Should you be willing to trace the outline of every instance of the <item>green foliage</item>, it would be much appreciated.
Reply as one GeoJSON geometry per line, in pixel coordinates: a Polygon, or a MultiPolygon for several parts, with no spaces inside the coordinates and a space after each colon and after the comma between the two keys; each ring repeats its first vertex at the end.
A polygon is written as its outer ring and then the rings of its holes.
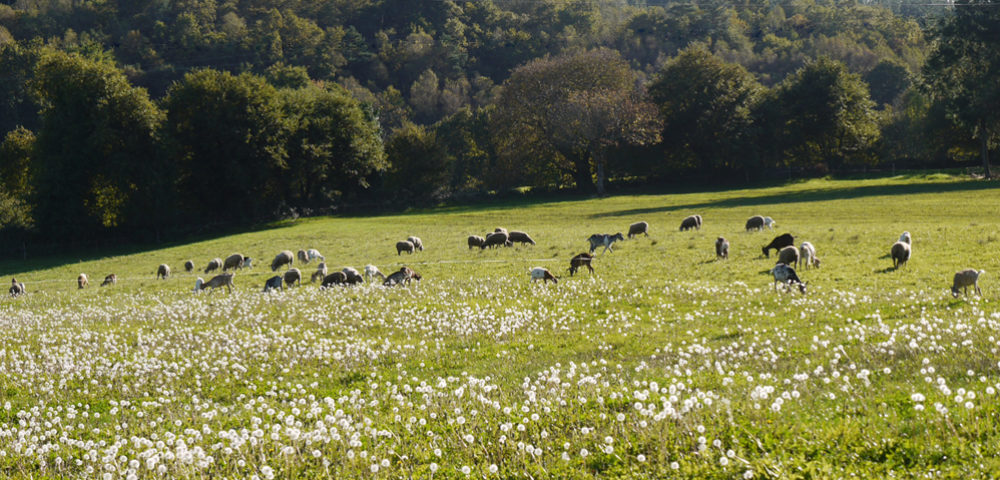
{"type": "Polygon", "coordinates": [[[394,159],[390,169],[387,173],[385,195],[391,198],[407,201],[411,200],[424,203],[442,199],[448,190],[449,159],[434,132],[411,123],[395,131],[387,141],[386,150],[388,157],[394,159]]]}

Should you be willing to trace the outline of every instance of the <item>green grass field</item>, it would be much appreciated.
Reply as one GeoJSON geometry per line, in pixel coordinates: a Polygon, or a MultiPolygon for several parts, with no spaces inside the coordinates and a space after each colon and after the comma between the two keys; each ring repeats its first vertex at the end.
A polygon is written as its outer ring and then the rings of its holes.
{"type": "MultiPolygon", "coordinates": [[[[28,295],[0,302],[0,405],[0,476],[26,478],[767,478],[995,477],[1000,474],[1000,363],[999,287],[1000,191],[993,184],[939,174],[871,180],[816,180],[763,189],[452,208],[367,218],[321,218],[284,222],[269,229],[122,256],[83,260],[56,256],[25,262],[0,262],[0,270],[26,284],[28,295]],[[371,284],[323,291],[315,283],[270,294],[260,293],[278,251],[319,248],[331,270],[374,264],[387,274],[406,264],[424,276],[421,282],[393,289],[371,284]],[[816,246],[822,269],[799,269],[809,293],[775,291],[761,247],[784,231],[816,246]],[[236,273],[236,292],[192,293],[195,278],[211,258],[236,252],[254,257],[254,268],[236,273]],[[650,223],[650,236],[617,243],[593,262],[597,274],[567,275],[570,257],[586,250],[589,234],[622,232],[640,219],[650,223]],[[499,227],[529,232],[538,245],[481,251],[466,248],[466,237],[499,227]],[[964,268],[984,269],[982,297],[951,297],[951,275],[964,268]],[[893,271],[888,249],[904,230],[913,236],[913,257],[905,267],[893,271]],[[753,214],[774,217],[775,231],[745,233],[744,222],[753,214]],[[561,277],[558,284],[531,284],[527,269],[543,265],[561,277]],[[422,237],[426,251],[397,256],[394,244],[410,235],[422,237]],[[681,219],[696,212],[705,218],[701,231],[678,232],[681,219]],[[716,261],[713,246],[720,235],[732,243],[729,260],[716,261]],[[174,269],[167,281],[153,278],[160,262],[174,269]],[[75,277],[87,272],[92,286],[78,291],[75,277]],[[120,278],[114,287],[96,286],[112,271],[120,278]],[[185,274],[181,263],[193,259],[199,271],[185,274]]],[[[316,266],[296,264],[307,279],[316,266]]]]}

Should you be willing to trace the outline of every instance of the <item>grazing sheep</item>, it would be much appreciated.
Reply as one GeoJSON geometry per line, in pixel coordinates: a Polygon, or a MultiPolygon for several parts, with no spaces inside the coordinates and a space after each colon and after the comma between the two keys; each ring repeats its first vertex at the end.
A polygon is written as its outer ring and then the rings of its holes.
{"type": "Polygon", "coordinates": [[[317,270],[311,275],[311,282],[314,283],[318,280],[322,280],[323,278],[327,276],[328,272],[327,266],[325,262],[321,262],[318,266],[317,270]]]}
{"type": "Polygon", "coordinates": [[[323,278],[320,288],[325,289],[330,287],[336,285],[346,284],[347,280],[347,275],[340,271],[338,271],[330,274],[323,278]]]}
{"type": "Polygon", "coordinates": [[[12,278],[11,286],[9,290],[10,297],[17,297],[22,295],[26,293],[26,289],[23,282],[17,282],[16,278],[12,278]]]}
{"type": "Polygon", "coordinates": [[[343,272],[350,277],[350,276],[354,276],[361,277],[361,276],[360,272],[356,269],[352,267],[344,267],[341,271],[343,272]]]}
{"type": "Polygon", "coordinates": [[[289,250],[285,250],[276,255],[272,262],[271,267],[272,271],[277,271],[281,267],[285,265],[292,266],[294,259],[293,253],[289,250]]]}
{"type": "Polygon", "coordinates": [[[643,234],[648,237],[648,222],[644,221],[642,221],[631,224],[628,231],[627,236],[630,239],[639,234],[643,234]]]}
{"type": "Polygon", "coordinates": [[[729,242],[723,237],[718,237],[715,243],[715,249],[717,258],[727,259],[729,251],[729,242]]]}
{"type": "Polygon", "coordinates": [[[87,276],[85,273],[81,273],[78,277],[78,288],[81,289],[85,288],[85,287],[89,286],[89,281],[87,276]]]}
{"type": "Polygon", "coordinates": [[[586,253],[581,253],[571,258],[571,264],[569,270],[570,275],[573,276],[580,267],[585,266],[589,269],[590,273],[594,273],[594,269],[592,266],[593,255],[586,253]]]}
{"type": "Polygon", "coordinates": [[[699,215],[692,215],[683,219],[680,227],[680,231],[684,231],[692,229],[700,229],[701,224],[699,215]]]}
{"type": "Polygon", "coordinates": [[[383,283],[384,286],[391,286],[399,284],[409,284],[412,279],[420,279],[419,275],[411,269],[407,267],[401,267],[399,271],[395,272],[387,277],[383,283]]]}
{"type": "Polygon", "coordinates": [[[363,283],[364,279],[357,269],[350,267],[345,267],[342,271],[346,277],[346,282],[349,284],[356,284],[363,283]]]}
{"type": "Polygon", "coordinates": [[[966,269],[956,273],[954,276],[952,290],[953,296],[957,298],[959,295],[959,288],[963,288],[966,296],[968,295],[968,286],[974,286],[974,292],[982,297],[982,292],[978,285],[978,278],[986,272],[984,270],[966,269]]]}
{"type": "Polygon", "coordinates": [[[321,261],[325,261],[325,257],[321,255],[319,251],[315,249],[309,249],[307,250],[299,250],[297,254],[298,259],[304,264],[307,264],[311,261],[315,259],[320,259],[321,261]]]}
{"type": "Polygon", "coordinates": [[[746,221],[745,230],[749,231],[754,230],[758,231],[763,229],[764,225],[764,216],[756,215],[751,217],[746,221]]]}
{"type": "Polygon", "coordinates": [[[769,217],[764,217],[763,221],[763,225],[769,229],[772,230],[776,225],[776,223],[771,217],[767,216],[769,217]]]}
{"type": "Polygon", "coordinates": [[[166,264],[160,264],[157,269],[157,279],[166,279],[170,274],[170,267],[166,264]]]}
{"type": "Polygon", "coordinates": [[[301,280],[302,276],[300,270],[296,268],[289,268],[284,274],[284,282],[288,287],[292,287],[294,285],[301,285],[301,280]]]}
{"type": "Polygon", "coordinates": [[[242,254],[234,253],[226,258],[223,263],[222,271],[226,271],[232,269],[242,269],[245,262],[245,258],[242,254]]]}
{"type": "Polygon", "coordinates": [[[279,290],[283,289],[282,283],[283,283],[282,277],[279,275],[275,275],[267,280],[264,287],[263,292],[267,292],[271,290],[279,290]]]}
{"type": "Polygon", "coordinates": [[[408,241],[401,241],[396,243],[397,255],[401,255],[402,252],[405,251],[411,255],[414,251],[415,247],[412,242],[408,241]]]}
{"type": "Polygon", "coordinates": [[[109,285],[115,285],[117,282],[117,276],[113,273],[108,275],[107,275],[102,283],[101,282],[101,287],[109,285]]]}
{"type": "Polygon", "coordinates": [[[608,234],[596,234],[592,235],[587,239],[590,244],[590,253],[592,254],[596,249],[598,247],[603,245],[605,247],[602,253],[603,253],[609,250],[613,252],[612,244],[616,241],[623,241],[624,239],[623,235],[619,232],[614,235],[608,234]]]}
{"type": "Polygon", "coordinates": [[[195,290],[197,292],[210,288],[214,291],[217,287],[226,286],[228,290],[231,294],[233,287],[233,279],[236,274],[229,272],[231,273],[224,273],[214,276],[207,283],[200,277],[196,279],[195,290]]]}
{"type": "Polygon", "coordinates": [[[536,243],[527,233],[519,231],[510,231],[508,238],[510,242],[519,242],[517,243],[536,245],[536,243]]]}
{"type": "Polygon", "coordinates": [[[898,269],[901,266],[905,265],[910,257],[911,252],[911,248],[909,244],[899,241],[894,244],[891,248],[890,256],[891,256],[893,263],[893,267],[898,269]]]}
{"type": "Polygon", "coordinates": [[[366,265],[364,269],[364,276],[367,281],[372,281],[376,276],[381,278],[384,281],[386,277],[376,266],[372,265],[366,265]]]}
{"type": "Polygon", "coordinates": [[[809,242],[803,242],[800,247],[801,259],[807,269],[809,267],[819,268],[820,264],[820,260],[817,255],[815,247],[809,242]]]}
{"type": "Polygon", "coordinates": [[[506,228],[502,227],[497,227],[496,229],[495,227],[494,233],[501,233],[508,234],[508,230],[506,228]]]}
{"type": "Polygon", "coordinates": [[[765,257],[769,257],[769,250],[772,249],[779,251],[784,247],[794,245],[794,237],[788,233],[784,234],[774,238],[768,245],[762,247],[762,251],[765,257]]]}
{"type": "Polygon", "coordinates": [[[806,289],[807,283],[803,283],[799,278],[793,268],[783,263],[778,263],[771,271],[774,278],[774,287],[777,291],[777,284],[780,282],[787,287],[794,283],[797,284],[802,294],[806,294],[806,289]]]}
{"type": "Polygon", "coordinates": [[[778,253],[778,263],[782,263],[790,266],[794,265],[797,269],[799,266],[800,256],[799,249],[792,245],[782,248],[778,253]]]}
{"type": "Polygon", "coordinates": [[[550,281],[554,283],[558,283],[558,280],[550,271],[543,267],[533,267],[528,272],[531,277],[531,280],[533,283],[538,280],[542,280],[544,283],[550,281]]]}
{"type": "Polygon", "coordinates": [[[907,244],[912,246],[912,242],[910,233],[908,231],[904,231],[899,237],[899,241],[907,244]]]}
{"type": "Polygon", "coordinates": [[[223,262],[221,258],[214,258],[209,262],[204,271],[206,274],[219,269],[223,268],[223,262]]]}
{"type": "Polygon", "coordinates": [[[469,249],[476,247],[482,248],[485,242],[485,238],[480,236],[474,235],[470,235],[467,240],[469,249]]]}
{"type": "Polygon", "coordinates": [[[413,236],[408,236],[407,241],[411,242],[416,250],[423,251],[424,247],[423,246],[422,241],[419,237],[413,236]]]}
{"type": "Polygon", "coordinates": [[[184,268],[186,272],[190,272],[194,270],[195,265],[193,261],[189,260],[186,260],[184,264],[184,268]]]}
{"type": "Polygon", "coordinates": [[[244,257],[244,261],[243,268],[248,269],[252,268],[252,258],[250,257],[244,257]]]}
{"type": "Polygon", "coordinates": [[[484,249],[488,247],[505,246],[510,246],[511,242],[510,242],[508,233],[504,232],[494,232],[486,235],[483,245],[479,248],[484,249]]]}

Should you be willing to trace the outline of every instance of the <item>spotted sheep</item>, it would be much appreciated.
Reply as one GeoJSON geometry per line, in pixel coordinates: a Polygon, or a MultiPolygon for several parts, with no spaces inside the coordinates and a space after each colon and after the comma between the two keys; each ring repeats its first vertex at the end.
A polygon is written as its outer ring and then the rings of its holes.
{"type": "Polygon", "coordinates": [[[88,286],[89,284],[89,280],[86,274],[85,273],[81,273],[78,277],[78,289],[82,289],[88,286]]]}

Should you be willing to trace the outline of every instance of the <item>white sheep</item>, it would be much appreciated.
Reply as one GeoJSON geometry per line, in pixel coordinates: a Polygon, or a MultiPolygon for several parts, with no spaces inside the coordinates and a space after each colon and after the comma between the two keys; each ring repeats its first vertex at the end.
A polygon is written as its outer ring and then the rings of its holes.
{"type": "Polygon", "coordinates": [[[410,241],[414,246],[414,248],[420,251],[423,251],[424,249],[422,242],[422,241],[419,237],[413,236],[409,236],[406,241],[410,241]]]}
{"type": "Polygon", "coordinates": [[[325,262],[321,262],[318,266],[317,270],[311,275],[311,282],[315,283],[316,281],[320,281],[327,276],[328,272],[327,266],[325,262]]]}
{"type": "Polygon", "coordinates": [[[912,241],[910,232],[906,231],[904,231],[900,236],[898,241],[901,242],[905,243],[912,246],[912,241]]]}
{"type": "Polygon", "coordinates": [[[982,292],[978,285],[978,279],[986,270],[965,269],[954,274],[952,290],[953,296],[957,298],[959,295],[959,289],[962,288],[967,297],[967,292],[968,286],[974,286],[974,292],[982,297],[982,292]]]}
{"type": "Polygon", "coordinates": [[[207,288],[211,288],[213,292],[217,288],[223,286],[227,287],[228,290],[231,294],[233,287],[233,283],[234,273],[223,273],[211,278],[207,283],[200,276],[196,279],[194,291],[199,292],[207,288]]]}
{"type": "Polygon", "coordinates": [[[776,226],[776,222],[770,217],[769,216],[763,218],[763,225],[768,228],[772,230],[776,226]]]}
{"type": "Polygon", "coordinates": [[[383,282],[387,277],[375,266],[370,264],[365,266],[364,271],[364,278],[369,282],[373,280],[377,275],[383,282]]]}

